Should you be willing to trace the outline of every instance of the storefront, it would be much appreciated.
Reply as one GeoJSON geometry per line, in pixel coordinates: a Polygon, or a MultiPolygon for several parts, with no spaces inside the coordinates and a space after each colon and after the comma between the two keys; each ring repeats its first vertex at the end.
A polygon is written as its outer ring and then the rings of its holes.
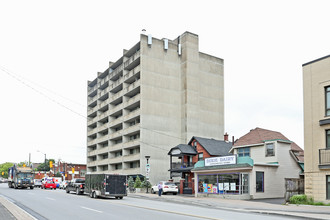
{"type": "Polygon", "coordinates": [[[232,197],[234,198],[238,196],[245,199],[249,199],[250,180],[251,172],[254,166],[248,162],[250,161],[237,161],[236,155],[232,156],[221,157],[213,158],[208,158],[204,161],[200,161],[195,166],[193,170],[195,180],[195,188],[198,188],[197,192],[195,192],[195,197],[210,196],[217,196],[221,195],[227,197],[232,197]]]}

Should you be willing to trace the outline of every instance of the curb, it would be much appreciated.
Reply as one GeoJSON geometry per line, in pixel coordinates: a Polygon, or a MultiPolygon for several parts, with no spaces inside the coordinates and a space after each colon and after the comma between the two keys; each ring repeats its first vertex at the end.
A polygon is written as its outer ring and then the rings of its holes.
{"type": "Polygon", "coordinates": [[[14,217],[18,220],[37,220],[25,211],[16,205],[5,197],[1,195],[0,196],[0,202],[14,217]]]}

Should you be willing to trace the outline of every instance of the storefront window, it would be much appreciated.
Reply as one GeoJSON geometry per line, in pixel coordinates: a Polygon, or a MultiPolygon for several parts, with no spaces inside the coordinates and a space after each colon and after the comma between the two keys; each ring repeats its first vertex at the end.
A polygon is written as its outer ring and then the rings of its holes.
{"type": "Polygon", "coordinates": [[[241,183],[242,186],[241,190],[242,188],[242,193],[245,194],[249,193],[249,176],[246,172],[246,174],[242,174],[241,183]]]}
{"type": "Polygon", "coordinates": [[[199,175],[198,190],[199,193],[220,194],[231,194],[248,193],[248,174],[245,174],[243,184],[245,185],[240,186],[240,174],[236,173],[232,174],[225,174],[203,175],[199,175]]]}
{"type": "Polygon", "coordinates": [[[199,177],[198,188],[198,192],[201,193],[213,193],[217,194],[218,193],[217,180],[217,176],[216,174],[214,175],[200,175],[199,177]]]}

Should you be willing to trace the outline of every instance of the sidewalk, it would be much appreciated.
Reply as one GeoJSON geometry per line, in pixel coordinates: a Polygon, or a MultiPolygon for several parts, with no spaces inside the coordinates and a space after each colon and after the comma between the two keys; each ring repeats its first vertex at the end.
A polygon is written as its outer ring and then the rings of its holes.
{"type": "Polygon", "coordinates": [[[196,198],[190,195],[162,195],[160,198],[157,194],[143,193],[129,193],[128,195],[129,197],[149,199],[152,200],[161,200],[166,202],[179,203],[201,206],[211,208],[222,209],[231,211],[248,212],[264,214],[268,214],[295,217],[309,219],[330,219],[330,206],[321,206],[299,205],[286,205],[272,204],[263,202],[243,200],[236,200],[219,198],[201,197],[196,198]]]}
{"type": "Polygon", "coordinates": [[[0,197],[0,219],[11,220],[33,220],[34,218],[16,205],[6,199],[5,197],[1,196],[0,197]]]}

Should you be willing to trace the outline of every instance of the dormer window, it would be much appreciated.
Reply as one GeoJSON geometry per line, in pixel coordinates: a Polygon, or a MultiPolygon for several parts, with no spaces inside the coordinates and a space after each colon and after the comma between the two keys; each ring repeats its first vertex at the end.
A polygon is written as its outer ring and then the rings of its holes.
{"type": "Polygon", "coordinates": [[[195,150],[197,146],[197,141],[194,141],[193,146],[194,144],[195,150]]]}
{"type": "Polygon", "coordinates": [[[271,156],[275,156],[275,147],[274,143],[269,143],[267,144],[266,145],[266,157],[271,156]]]}

